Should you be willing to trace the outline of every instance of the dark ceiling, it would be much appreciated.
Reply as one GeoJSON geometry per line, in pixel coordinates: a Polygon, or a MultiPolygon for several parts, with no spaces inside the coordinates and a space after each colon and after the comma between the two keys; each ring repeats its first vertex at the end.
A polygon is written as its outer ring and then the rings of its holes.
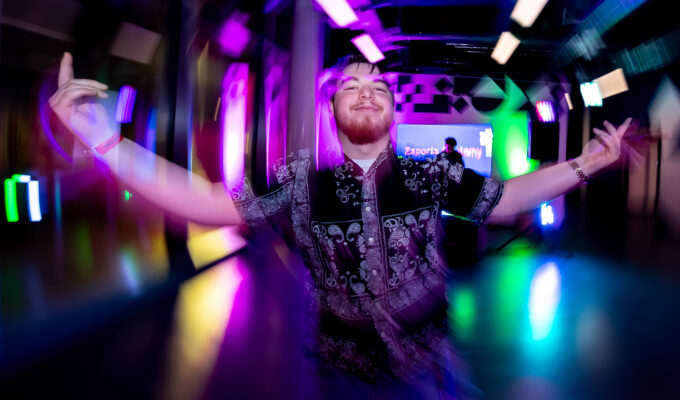
{"type": "MultiPolygon", "coordinates": [[[[677,30],[680,24],[668,9],[668,2],[663,0],[623,1],[550,0],[531,28],[523,28],[509,18],[515,4],[514,0],[449,0],[399,0],[377,1],[364,6],[364,10],[375,10],[382,24],[382,29],[390,32],[395,49],[385,53],[392,68],[406,72],[430,72],[454,74],[511,73],[529,78],[546,71],[563,71],[570,74],[593,75],[612,67],[610,55],[660,35],[677,30]],[[601,48],[589,58],[560,58],[568,41],[583,30],[584,24],[595,10],[605,15],[618,14],[635,3],[643,3],[627,13],[614,25],[603,30],[599,39],[601,48]],[[505,66],[498,64],[489,57],[502,31],[510,31],[522,42],[505,66]]],[[[326,63],[355,50],[349,40],[360,32],[347,29],[334,29],[329,33],[330,43],[326,63]]]]}

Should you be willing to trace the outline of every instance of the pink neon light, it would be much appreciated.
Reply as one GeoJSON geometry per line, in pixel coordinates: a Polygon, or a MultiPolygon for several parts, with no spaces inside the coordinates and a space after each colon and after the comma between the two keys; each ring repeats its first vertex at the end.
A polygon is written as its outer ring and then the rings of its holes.
{"type": "Polygon", "coordinates": [[[340,27],[344,27],[358,21],[358,18],[351,6],[347,2],[346,0],[316,0],[316,1],[333,21],[340,27]]]}
{"type": "Polygon", "coordinates": [[[353,44],[357,47],[370,63],[375,63],[384,59],[385,58],[383,54],[377,46],[370,35],[365,33],[356,37],[351,40],[353,44]]]}
{"type": "Polygon", "coordinates": [[[243,52],[246,48],[250,41],[250,32],[244,25],[248,18],[248,15],[234,14],[225,22],[220,31],[218,41],[223,51],[227,54],[233,57],[240,57],[243,52]]]}
{"type": "Polygon", "coordinates": [[[232,63],[226,73],[222,85],[223,112],[222,127],[222,170],[224,179],[229,189],[240,187],[244,176],[244,166],[245,144],[247,88],[248,74],[248,63],[232,63]]]}
{"type": "Polygon", "coordinates": [[[115,121],[119,123],[128,123],[132,121],[132,114],[134,106],[136,95],[136,90],[130,86],[126,86],[128,85],[122,87],[117,100],[115,115],[115,121]]]}

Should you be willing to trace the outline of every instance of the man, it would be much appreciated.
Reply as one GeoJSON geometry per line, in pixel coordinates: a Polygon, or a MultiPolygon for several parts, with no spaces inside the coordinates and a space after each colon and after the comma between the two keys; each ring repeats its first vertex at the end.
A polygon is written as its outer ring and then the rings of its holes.
{"type": "Polygon", "coordinates": [[[187,179],[189,172],[156,156],[106,128],[106,116],[100,105],[80,99],[102,95],[106,85],[91,80],[73,79],[71,55],[65,54],[60,67],[59,88],[49,103],[68,128],[100,158],[124,184],[167,211],[204,224],[237,224],[243,220],[254,227],[276,221],[296,244],[312,276],[307,289],[319,315],[314,355],[318,363],[318,375],[312,384],[320,390],[316,395],[325,398],[435,398],[460,396],[460,386],[456,386],[454,355],[448,336],[445,289],[447,267],[439,255],[440,211],[445,210],[480,223],[528,210],[571,189],[619,157],[621,139],[631,120],[617,128],[606,122],[606,131],[594,129],[600,139],[587,144],[581,157],[501,183],[449,162],[443,155],[424,162],[396,158],[388,134],[394,118],[393,96],[378,67],[356,58],[345,59],[340,67],[341,75],[329,105],[335,119],[345,159],[329,170],[316,170],[309,153],[301,150],[276,166],[277,186],[264,195],[256,196],[247,182],[232,191],[233,201],[225,194],[223,184],[213,185],[197,176],[187,179]]]}
{"type": "Polygon", "coordinates": [[[445,138],[445,148],[444,153],[447,159],[451,163],[459,163],[465,166],[462,156],[459,152],[455,150],[457,143],[456,139],[452,137],[445,138]]]}

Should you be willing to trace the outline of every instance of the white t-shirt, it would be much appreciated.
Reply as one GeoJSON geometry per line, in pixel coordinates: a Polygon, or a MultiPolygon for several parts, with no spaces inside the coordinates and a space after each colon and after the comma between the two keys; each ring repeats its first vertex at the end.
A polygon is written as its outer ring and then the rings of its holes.
{"type": "Polygon", "coordinates": [[[376,158],[372,158],[374,159],[370,159],[362,160],[352,159],[352,161],[353,161],[362,168],[364,172],[368,171],[368,170],[372,165],[375,162],[376,158]]]}

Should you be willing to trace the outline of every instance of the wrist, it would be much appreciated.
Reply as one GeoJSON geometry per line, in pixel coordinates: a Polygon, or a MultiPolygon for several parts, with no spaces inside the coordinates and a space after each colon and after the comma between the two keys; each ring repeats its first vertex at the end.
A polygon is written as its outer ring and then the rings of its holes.
{"type": "Polygon", "coordinates": [[[92,150],[96,155],[101,156],[108,152],[115,147],[122,141],[123,137],[120,133],[113,131],[109,131],[104,140],[95,146],[94,146],[92,150]]]}
{"type": "Polygon", "coordinates": [[[582,156],[580,156],[573,159],[568,160],[567,162],[576,176],[578,177],[580,183],[583,184],[590,182],[591,178],[591,170],[583,167],[587,164],[587,159],[582,156]]]}

